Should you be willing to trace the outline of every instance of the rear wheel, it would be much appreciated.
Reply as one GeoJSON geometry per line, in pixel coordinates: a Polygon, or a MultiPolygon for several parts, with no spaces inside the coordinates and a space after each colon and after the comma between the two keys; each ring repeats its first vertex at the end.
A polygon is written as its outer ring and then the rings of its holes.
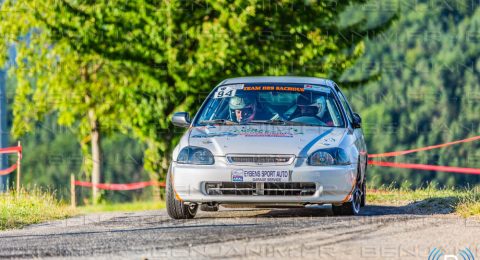
{"type": "Polygon", "coordinates": [[[171,172],[171,165],[167,175],[166,191],[167,205],[167,212],[170,217],[174,219],[189,219],[194,218],[198,209],[198,204],[192,204],[188,205],[177,199],[174,192],[173,187],[171,172]]]}

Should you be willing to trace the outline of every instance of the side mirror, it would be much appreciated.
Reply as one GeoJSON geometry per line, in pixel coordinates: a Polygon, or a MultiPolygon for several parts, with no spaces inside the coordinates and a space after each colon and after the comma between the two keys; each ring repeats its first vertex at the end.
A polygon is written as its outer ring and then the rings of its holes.
{"type": "Polygon", "coordinates": [[[186,112],[176,112],[172,117],[172,124],[178,127],[182,127],[186,128],[190,126],[191,123],[189,114],[186,112]]]}
{"type": "Polygon", "coordinates": [[[361,118],[359,114],[355,113],[353,113],[353,128],[361,128],[362,119],[361,118]]]}

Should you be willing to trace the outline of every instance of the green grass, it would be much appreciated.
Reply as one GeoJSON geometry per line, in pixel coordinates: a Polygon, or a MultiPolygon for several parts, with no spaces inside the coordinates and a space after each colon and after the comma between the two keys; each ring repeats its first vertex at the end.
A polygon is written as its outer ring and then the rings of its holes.
{"type": "Polygon", "coordinates": [[[431,185],[425,188],[415,189],[403,188],[397,189],[390,187],[383,187],[379,189],[371,190],[367,191],[367,200],[369,204],[405,205],[409,204],[414,205],[420,210],[425,209],[434,212],[442,212],[442,210],[446,210],[448,212],[453,212],[464,217],[476,216],[480,216],[480,187],[469,189],[460,189],[448,188],[440,189],[435,187],[435,185],[431,185]]]}
{"type": "Polygon", "coordinates": [[[369,190],[367,193],[367,201],[382,204],[403,204],[406,202],[414,202],[428,199],[441,198],[456,198],[464,196],[470,193],[466,190],[445,189],[425,188],[411,190],[407,189],[393,189],[389,188],[387,189],[369,190]]]}
{"type": "Polygon", "coordinates": [[[69,207],[57,201],[53,194],[49,192],[44,192],[37,190],[35,191],[22,191],[18,193],[12,191],[4,194],[0,194],[0,230],[19,228],[26,225],[38,223],[50,220],[66,218],[75,214],[75,211],[69,207]]]}
{"type": "Polygon", "coordinates": [[[90,205],[78,207],[78,211],[83,214],[89,213],[106,212],[112,212],[119,211],[128,212],[135,211],[156,210],[165,208],[165,201],[137,201],[139,202],[119,203],[103,203],[95,205],[90,205]]]}
{"type": "Polygon", "coordinates": [[[49,220],[62,219],[80,214],[95,213],[95,212],[134,211],[155,210],[165,208],[165,202],[161,201],[149,201],[125,203],[106,203],[95,205],[83,206],[73,209],[70,206],[58,201],[51,192],[44,192],[37,190],[32,191],[22,191],[17,194],[14,190],[4,194],[0,194],[0,230],[19,228],[28,225],[44,222],[49,220]]]}
{"type": "Polygon", "coordinates": [[[475,216],[480,216],[480,189],[476,189],[465,196],[461,198],[456,208],[456,212],[460,215],[464,217],[475,216]]]}

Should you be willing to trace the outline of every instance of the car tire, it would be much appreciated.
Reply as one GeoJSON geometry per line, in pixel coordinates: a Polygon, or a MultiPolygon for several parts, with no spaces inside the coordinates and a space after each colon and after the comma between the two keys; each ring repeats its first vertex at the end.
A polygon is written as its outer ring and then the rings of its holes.
{"type": "Polygon", "coordinates": [[[211,212],[215,212],[219,210],[219,205],[217,204],[206,203],[202,203],[200,206],[200,210],[203,211],[211,212]]]}
{"type": "Polygon", "coordinates": [[[361,189],[362,193],[361,198],[361,207],[364,207],[366,204],[366,183],[367,167],[367,163],[366,161],[365,166],[363,178],[361,184],[362,182],[361,189]]]}
{"type": "Polygon", "coordinates": [[[352,193],[352,196],[351,201],[342,204],[337,206],[336,205],[332,205],[332,210],[334,215],[339,216],[350,216],[359,214],[361,205],[361,193],[359,188],[357,184],[352,193]]]}
{"type": "Polygon", "coordinates": [[[171,165],[167,174],[166,193],[167,203],[167,212],[170,217],[174,219],[190,219],[194,218],[197,212],[198,208],[198,204],[187,205],[181,201],[176,199],[175,192],[173,189],[173,185],[171,179],[172,179],[171,172],[171,165]]]}

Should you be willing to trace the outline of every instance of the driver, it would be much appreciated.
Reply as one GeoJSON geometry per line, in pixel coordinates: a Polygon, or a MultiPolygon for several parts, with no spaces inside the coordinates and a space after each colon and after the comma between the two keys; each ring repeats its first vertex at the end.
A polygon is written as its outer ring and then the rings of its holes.
{"type": "Polygon", "coordinates": [[[333,126],[333,122],[331,118],[327,112],[327,105],[326,98],[323,96],[314,97],[312,101],[308,97],[300,96],[297,101],[297,110],[292,117],[294,121],[299,121],[306,120],[311,123],[318,120],[327,126],[333,126]]]}
{"type": "Polygon", "coordinates": [[[324,115],[326,111],[326,104],[325,97],[321,96],[318,97],[311,101],[304,97],[299,98],[297,105],[298,105],[299,111],[300,116],[314,116],[320,119],[323,118],[324,115]]]}
{"type": "Polygon", "coordinates": [[[229,104],[230,114],[232,119],[239,123],[248,123],[254,119],[256,113],[257,107],[257,103],[254,97],[246,96],[235,96],[230,99],[229,104]]]}

